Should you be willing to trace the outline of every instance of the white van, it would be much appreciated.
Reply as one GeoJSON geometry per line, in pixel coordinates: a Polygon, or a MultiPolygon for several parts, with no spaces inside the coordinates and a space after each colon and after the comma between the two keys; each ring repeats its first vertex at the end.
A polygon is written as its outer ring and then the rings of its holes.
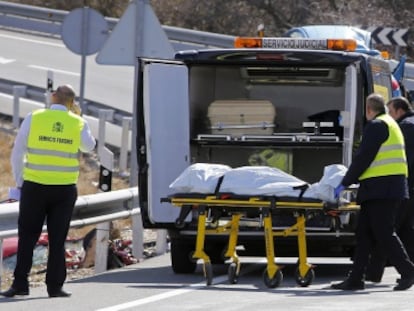
{"type": "MultiPolygon", "coordinates": [[[[306,39],[301,38],[237,38],[235,49],[194,50],[178,52],[174,60],[140,58],[137,91],[137,148],[139,172],[139,201],[145,228],[168,228],[171,245],[172,268],[177,273],[193,273],[197,265],[190,257],[195,248],[197,216],[194,212],[185,216],[184,223],[178,223],[181,209],[160,200],[173,193],[169,186],[192,163],[214,163],[237,167],[252,165],[274,166],[309,183],[317,182],[321,177],[325,166],[337,163],[350,164],[354,148],[358,145],[365,121],[365,97],[373,92],[381,93],[387,101],[392,95],[391,74],[388,63],[379,57],[354,51],[357,43],[353,40],[306,39]],[[240,113],[247,106],[249,111],[240,113]]],[[[351,256],[354,246],[355,216],[342,217],[340,223],[321,211],[306,222],[308,256],[351,256]]],[[[238,239],[239,255],[265,256],[264,231],[241,224],[238,239]]],[[[223,251],[226,247],[227,237],[223,235],[207,235],[205,246],[213,264],[223,262],[223,251]]],[[[279,237],[276,242],[278,256],[297,256],[297,237],[279,237]]],[[[274,227],[287,227],[296,221],[292,213],[275,210],[272,214],[274,227]]]]}

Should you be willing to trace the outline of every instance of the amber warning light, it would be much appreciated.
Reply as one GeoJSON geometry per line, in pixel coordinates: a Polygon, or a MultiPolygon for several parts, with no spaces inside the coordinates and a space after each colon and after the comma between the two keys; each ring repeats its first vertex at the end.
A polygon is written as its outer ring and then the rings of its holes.
{"type": "Polygon", "coordinates": [[[301,49],[324,50],[351,51],[355,51],[357,45],[355,40],[351,39],[314,39],[292,38],[272,38],[250,37],[238,37],[235,39],[234,46],[237,48],[260,48],[283,49],[301,49]]]}

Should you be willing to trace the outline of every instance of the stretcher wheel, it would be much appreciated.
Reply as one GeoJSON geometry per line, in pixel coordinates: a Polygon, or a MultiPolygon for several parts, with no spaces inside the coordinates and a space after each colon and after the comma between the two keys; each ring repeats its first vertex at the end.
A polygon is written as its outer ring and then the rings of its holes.
{"type": "Polygon", "coordinates": [[[204,272],[206,280],[206,285],[208,286],[212,284],[213,274],[212,267],[211,263],[205,263],[203,267],[204,267],[204,272]]]}
{"type": "Polygon", "coordinates": [[[263,277],[265,285],[269,288],[274,288],[278,287],[281,283],[283,279],[283,274],[281,270],[277,270],[273,278],[269,278],[267,268],[264,270],[263,277]]]}
{"type": "Polygon", "coordinates": [[[230,284],[234,284],[238,283],[237,265],[236,263],[231,263],[228,268],[228,280],[230,284]]]}
{"type": "Polygon", "coordinates": [[[298,267],[295,272],[295,279],[297,284],[302,287],[306,287],[312,283],[314,279],[315,275],[314,271],[311,267],[308,271],[304,277],[302,277],[300,276],[299,267],[298,267]]]}

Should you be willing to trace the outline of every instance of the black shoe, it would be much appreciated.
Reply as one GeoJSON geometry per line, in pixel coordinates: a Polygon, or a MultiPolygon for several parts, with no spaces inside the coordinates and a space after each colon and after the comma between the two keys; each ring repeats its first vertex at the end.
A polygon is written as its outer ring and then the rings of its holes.
{"type": "Polygon", "coordinates": [[[399,279],[398,283],[393,289],[393,290],[398,291],[406,290],[410,288],[414,283],[414,275],[413,275],[409,277],[403,277],[400,279],[399,279]]]}
{"type": "Polygon", "coordinates": [[[57,297],[69,297],[73,294],[70,292],[65,291],[62,289],[57,289],[59,290],[48,291],[48,294],[50,298],[57,297]]]}
{"type": "Polygon", "coordinates": [[[345,279],[343,282],[331,284],[331,288],[333,289],[344,290],[363,290],[365,287],[365,285],[363,281],[355,281],[351,280],[348,278],[349,279],[345,279]]]}
{"type": "Polygon", "coordinates": [[[0,296],[1,295],[5,297],[13,297],[17,295],[29,295],[29,290],[18,290],[12,287],[10,287],[7,291],[3,292],[0,292],[0,296]]]}
{"type": "Polygon", "coordinates": [[[365,281],[368,281],[374,283],[381,283],[382,279],[381,277],[367,277],[366,276],[365,281]]]}

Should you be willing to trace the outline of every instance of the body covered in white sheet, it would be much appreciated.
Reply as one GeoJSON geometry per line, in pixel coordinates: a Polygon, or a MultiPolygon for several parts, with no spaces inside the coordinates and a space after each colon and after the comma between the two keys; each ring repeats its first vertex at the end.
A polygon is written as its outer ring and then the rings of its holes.
{"type": "Polygon", "coordinates": [[[217,190],[221,193],[231,193],[239,195],[260,195],[282,197],[298,197],[302,194],[302,198],[318,199],[324,201],[335,202],[334,193],[334,188],[339,184],[348,169],[340,164],[329,165],[324,168],[323,175],[319,182],[308,185],[307,182],[293,176],[276,168],[264,166],[245,166],[232,169],[229,166],[217,164],[196,163],[188,167],[169,187],[178,193],[213,193],[217,190]],[[217,188],[219,180],[223,175],[223,179],[218,189],[217,188]],[[302,193],[303,189],[307,184],[307,189],[302,193]]]}

